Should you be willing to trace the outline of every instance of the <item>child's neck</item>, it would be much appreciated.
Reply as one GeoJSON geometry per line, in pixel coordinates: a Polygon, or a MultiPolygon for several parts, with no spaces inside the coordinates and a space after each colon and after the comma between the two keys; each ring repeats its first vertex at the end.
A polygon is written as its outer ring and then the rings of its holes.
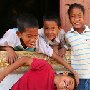
{"type": "Polygon", "coordinates": [[[82,34],[85,29],[85,27],[81,27],[83,28],[74,28],[74,30],[81,34],[81,32],[82,34]]]}
{"type": "Polygon", "coordinates": [[[22,39],[21,40],[20,38],[21,44],[25,50],[27,47],[24,43],[22,39]]]}

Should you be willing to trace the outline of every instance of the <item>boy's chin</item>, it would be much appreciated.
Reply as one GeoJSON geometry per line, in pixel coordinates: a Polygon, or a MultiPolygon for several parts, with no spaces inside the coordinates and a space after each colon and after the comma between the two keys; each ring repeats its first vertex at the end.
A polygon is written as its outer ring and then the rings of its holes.
{"type": "Polygon", "coordinates": [[[27,47],[29,48],[34,48],[35,46],[34,45],[30,45],[30,46],[27,47]]]}
{"type": "Polygon", "coordinates": [[[80,25],[75,25],[74,28],[77,29],[81,29],[83,27],[80,25]]]}

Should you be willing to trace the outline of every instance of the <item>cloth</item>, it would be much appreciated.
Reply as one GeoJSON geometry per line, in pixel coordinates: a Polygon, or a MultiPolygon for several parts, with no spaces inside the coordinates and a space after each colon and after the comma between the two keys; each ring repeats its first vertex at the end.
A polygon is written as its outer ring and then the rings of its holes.
{"type": "MultiPolygon", "coordinates": [[[[10,29],[2,36],[4,37],[0,39],[0,46],[8,46],[8,45],[13,47],[13,48],[17,49],[16,47],[20,47],[18,49],[23,50],[26,50],[27,52],[27,50],[30,51],[32,50],[27,47],[26,49],[23,48],[23,46],[21,44],[20,38],[17,36],[16,31],[18,31],[18,29],[16,28],[12,28],[14,29],[10,29]]],[[[53,53],[53,49],[48,45],[46,43],[44,39],[40,36],[38,36],[38,40],[36,40],[36,46],[35,47],[36,51],[39,51],[37,52],[45,54],[51,57],[53,53]]]]}
{"type": "Polygon", "coordinates": [[[73,28],[71,28],[71,30],[66,33],[66,39],[69,44],[69,45],[71,48],[71,64],[75,71],[76,70],[78,72],[80,79],[90,79],[90,28],[89,30],[88,26],[85,25],[85,31],[84,29],[83,33],[79,34],[76,30],[75,32],[73,28]]]}
{"type": "Polygon", "coordinates": [[[80,79],[80,82],[76,90],[90,90],[90,79],[80,79]]]}
{"type": "Polygon", "coordinates": [[[44,60],[40,59],[38,59],[34,58],[32,64],[31,65],[31,69],[22,76],[12,87],[11,90],[55,90],[54,83],[54,77],[55,73],[51,66],[44,60]]]}
{"type": "Polygon", "coordinates": [[[61,47],[64,47],[64,43],[65,45],[64,41],[65,35],[65,31],[62,29],[61,29],[56,37],[53,41],[48,40],[47,36],[46,38],[44,34],[44,29],[42,28],[38,30],[39,35],[44,38],[45,42],[49,45],[61,45],[61,47]]]}

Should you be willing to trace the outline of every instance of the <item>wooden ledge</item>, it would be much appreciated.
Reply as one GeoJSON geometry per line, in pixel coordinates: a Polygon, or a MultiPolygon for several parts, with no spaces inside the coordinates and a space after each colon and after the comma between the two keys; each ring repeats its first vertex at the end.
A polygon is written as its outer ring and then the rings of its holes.
{"type": "MultiPolygon", "coordinates": [[[[17,54],[19,58],[23,56],[29,56],[33,58],[34,57],[46,60],[49,62],[47,63],[50,63],[52,67],[56,70],[66,70],[63,66],[56,62],[57,61],[43,54],[39,54],[35,52],[25,51],[15,51],[17,54]]],[[[6,59],[7,52],[5,51],[0,51],[0,70],[2,70],[8,66],[9,64],[5,61],[6,59]]],[[[23,66],[18,69],[14,71],[16,72],[23,72],[27,70],[29,68],[27,66],[23,66]]],[[[70,65],[70,51],[67,51],[65,56],[64,58],[70,65]]]]}

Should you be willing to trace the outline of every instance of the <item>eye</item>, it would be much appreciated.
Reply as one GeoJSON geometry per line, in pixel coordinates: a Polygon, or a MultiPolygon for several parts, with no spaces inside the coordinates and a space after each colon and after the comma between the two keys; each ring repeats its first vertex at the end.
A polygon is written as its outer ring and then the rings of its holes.
{"type": "Polygon", "coordinates": [[[74,16],[75,15],[71,15],[72,19],[74,16]]]}
{"type": "Polygon", "coordinates": [[[73,81],[71,81],[70,80],[69,85],[72,85],[73,83],[73,81]]]}
{"type": "Polygon", "coordinates": [[[55,29],[55,27],[50,28],[53,29],[55,29]]]}
{"type": "Polygon", "coordinates": [[[27,36],[29,38],[32,36],[27,36]]]}
{"type": "Polygon", "coordinates": [[[47,27],[43,28],[46,29],[50,29],[47,27]]]}

